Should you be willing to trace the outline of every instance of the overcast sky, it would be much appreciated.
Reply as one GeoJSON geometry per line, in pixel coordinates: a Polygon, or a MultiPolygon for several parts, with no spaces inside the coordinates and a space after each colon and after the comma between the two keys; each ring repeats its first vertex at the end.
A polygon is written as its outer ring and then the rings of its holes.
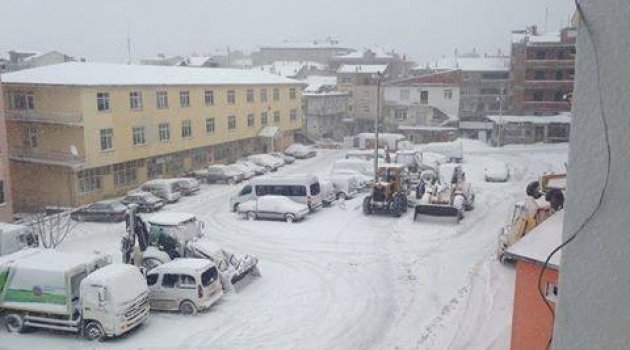
{"type": "Polygon", "coordinates": [[[573,0],[308,0],[86,0],[0,0],[0,51],[7,51],[15,48],[29,50],[56,50],[72,55],[83,56],[93,61],[123,62],[127,60],[126,40],[128,27],[132,43],[133,60],[158,53],[179,54],[203,53],[216,49],[230,48],[251,51],[260,45],[271,45],[287,39],[312,39],[333,35],[348,46],[357,48],[373,46],[396,49],[420,63],[445,56],[452,56],[454,49],[464,52],[476,47],[479,52],[495,52],[499,48],[505,51],[509,49],[510,31],[535,23],[544,30],[546,7],[549,12],[547,30],[554,31],[567,24],[573,10],[573,0]]]}

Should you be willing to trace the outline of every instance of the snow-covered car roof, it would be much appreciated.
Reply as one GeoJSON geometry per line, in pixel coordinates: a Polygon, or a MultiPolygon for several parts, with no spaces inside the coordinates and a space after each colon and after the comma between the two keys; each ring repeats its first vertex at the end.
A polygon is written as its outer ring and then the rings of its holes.
{"type": "Polygon", "coordinates": [[[81,286],[90,285],[104,286],[108,288],[108,292],[114,303],[121,303],[130,301],[147,291],[146,281],[136,266],[124,264],[111,264],[96,270],[84,278],[81,282],[81,286]]]}
{"type": "Polygon", "coordinates": [[[163,226],[177,226],[184,222],[197,220],[193,214],[188,213],[172,212],[165,212],[152,215],[146,219],[151,224],[163,226]]]}
{"type": "Polygon", "coordinates": [[[150,272],[167,272],[181,274],[189,273],[191,271],[202,271],[208,269],[208,268],[216,265],[213,262],[207,259],[193,258],[177,258],[179,259],[172,260],[157,267],[150,272]]]}

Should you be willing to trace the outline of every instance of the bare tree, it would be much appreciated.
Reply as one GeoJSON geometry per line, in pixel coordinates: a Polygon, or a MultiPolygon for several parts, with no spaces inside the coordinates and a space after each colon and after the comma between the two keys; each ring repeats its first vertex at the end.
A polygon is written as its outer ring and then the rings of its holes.
{"type": "Polygon", "coordinates": [[[50,215],[49,216],[45,210],[36,214],[30,219],[28,224],[33,232],[38,238],[40,246],[47,248],[54,248],[58,246],[63,242],[76,226],[76,222],[72,220],[69,211],[58,212],[50,215]]]}

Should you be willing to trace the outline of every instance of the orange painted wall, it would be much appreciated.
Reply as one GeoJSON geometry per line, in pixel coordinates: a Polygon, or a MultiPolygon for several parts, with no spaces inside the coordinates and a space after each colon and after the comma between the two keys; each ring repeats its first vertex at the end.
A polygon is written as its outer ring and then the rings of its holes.
{"type": "MultiPolygon", "coordinates": [[[[521,260],[517,260],[516,265],[516,279],[511,341],[511,350],[545,350],[553,328],[551,315],[547,307],[539,294],[537,286],[541,265],[521,260]]],[[[544,287],[549,281],[557,285],[558,275],[557,270],[547,269],[541,282],[544,287]]],[[[551,304],[555,309],[555,304],[551,304]]]]}

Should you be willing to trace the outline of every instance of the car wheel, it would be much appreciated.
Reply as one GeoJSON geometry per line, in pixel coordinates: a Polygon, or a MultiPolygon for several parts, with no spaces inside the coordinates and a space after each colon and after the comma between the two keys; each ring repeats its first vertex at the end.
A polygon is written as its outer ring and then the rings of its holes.
{"type": "Polygon", "coordinates": [[[193,302],[192,302],[188,300],[184,300],[186,301],[182,301],[179,307],[180,312],[185,315],[194,315],[197,313],[197,309],[193,302]]]}
{"type": "Polygon", "coordinates": [[[251,211],[247,213],[247,217],[249,221],[253,221],[256,220],[257,216],[255,212],[254,212],[251,211]]]}
{"type": "Polygon", "coordinates": [[[89,321],[85,326],[83,331],[84,335],[85,338],[91,341],[101,341],[104,339],[105,335],[103,330],[101,326],[98,322],[94,321],[89,321]]]}
{"type": "Polygon", "coordinates": [[[4,322],[6,327],[9,332],[14,333],[20,333],[24,331],[24,320],[22,316],[18,314],[10,313],[12,314],[7,314],[4,318],[4,322]]]}
{"type": "Polygon", "coordinates": [[[237,212],[238,210],[239,203],[235,203],[237,204],[234,204],[233,208],[233,212],[237,212]]]}
{"type": "Polygon", "coordinates": [[[285,214],[285,221],[288,223],[294,223],[295,221],[295,215],[290,213],[286,213],[288,214],[285,214]]]}
{"type": "Polygon", "coordinates": [[[336,195],[337,200],[341,199],[348,200],[349,197],[348,197],[346,193],[342,192],[337,193],[337,197],[336,195]]]}

